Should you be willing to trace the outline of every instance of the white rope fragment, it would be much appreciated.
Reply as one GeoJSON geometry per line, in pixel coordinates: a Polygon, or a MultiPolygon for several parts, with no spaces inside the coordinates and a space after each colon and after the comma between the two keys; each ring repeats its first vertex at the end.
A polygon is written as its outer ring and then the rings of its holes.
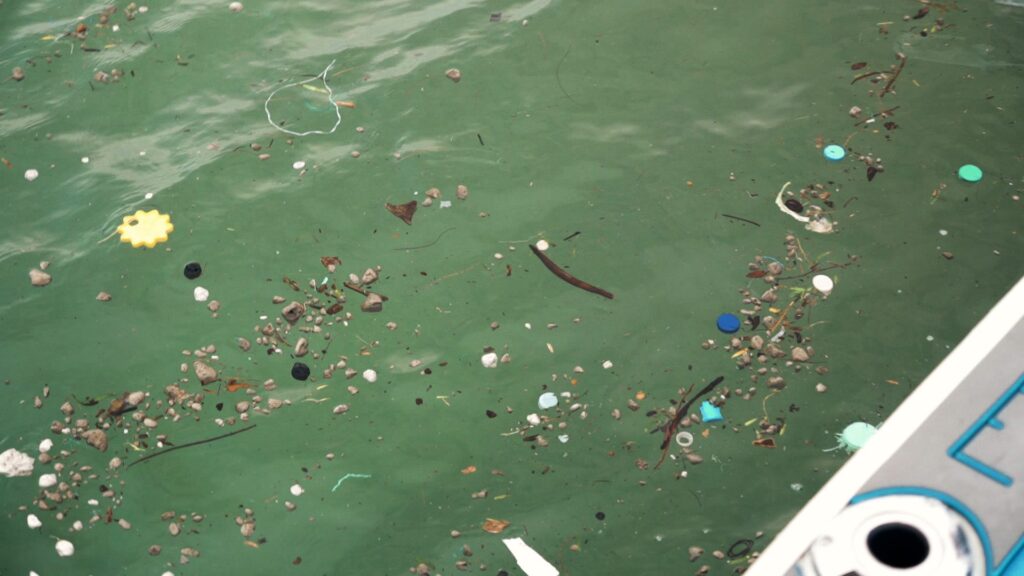
{"type": "Polygon", "coordinates": [[[341,121],[340,109],[337,103],[334,99],[333,91],[327,82],[327,74],[334,65],[337,60],[333,60],[317,77],[284,85],[271,92],[265,102],[264,107],[268,121],[275,128],[285,133],[296,136],[305,136],[313,134],[321,134],[325,135],[334,133],[339,126],[341,121]],[[297,132],[287,129],[273,121],[269,109],[269,103],[276,93],[286,88],[308,84],[321,79],[323,85],[327,92],[328,96],[328,100],[335,110],[337,121],[328,133],[320,130],[314,130],[303,132],[297,132]]]}

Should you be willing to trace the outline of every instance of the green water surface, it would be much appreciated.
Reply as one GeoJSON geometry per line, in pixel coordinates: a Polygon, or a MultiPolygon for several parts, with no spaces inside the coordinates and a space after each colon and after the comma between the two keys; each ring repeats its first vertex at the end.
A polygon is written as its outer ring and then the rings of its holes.
{"type": "MultiPolygon", "coordinates": [[[[483,1],[283,2],[248,0],[240,13],[206,0],[157,1],[129,21],[122,6],[101,26],[102,2],[1,0],[0,77],[20,66],[26,79],[0,81],[0,445],[35,455],[44,437],[68,453],[61,479],[86,464],[98,475],[77,488],[78,500],[38,511],[40,463],[32,477],[0,479],[0,574],[402,574],[422,562],[436,574],[456,574],[463,559],[472,572],[521,574],[500,538],[521,537],[566,575],[689,573],[706,562],[714,575],[739,571],[748,558],[717,560],[709,553],[748,537],[759,551],[845,460],[834,435],[855,420],[879,424],[1024,272],[1022,224],[1024,9],[985,1],[937,5],[916,21],[919,2],[677,2],[483,1]],[[49,429],[71,396],[103,398],[96,407],[76,406],[75,418],[90,419],[116,395],[142,389],[156,401],[170,383],[201,393],[196,377],[179,372],[183,352],[215,344],[220,375],[255,384],[259,396],[292,401],[240,435],[177,451],[112,475],[105,466],[115,454],[128,462],[157,451],[153,438],[136,452],[137,425],[111,429],[107,454],[49,429]],[[827,374],[785,369],[788,386],[762,405],[769,390],[736,368],[714,319],[745,308],[738,290],[764,291],[763,281],[745,277],[755,255],[784,259],[786,232],[795,233],[812,261],[850,265],[830,270],[836,290],[813,309],[812,345],[827,374]],[[335,281],[380,265],[376,290],[390,298],[378,314],[359,311],[360,296],[346,289],[351,320],[311,335],[313,379],[292,380],[290,352],[241,351],[234,343],[281,313],[271,297],[302,298],[280,279],[335,281]],[[753,400],[728,399],[722,423],[692,426],[700,465],[672,458],[657,470],[665,413],[682,388],[699,388],[720,374],[730,389],[759,388],[753,400]],[[818,182],[834,192],[835,234],[815,234],[776,208],[775,193],[789,180],[795,190],[818,182]],[[175,227],[168,242],[148,250],[119,243],[114,228],[138,208],[169,213],[175,227]],[[516,434],[545,390],[579,396],[560,405],[566,430],[540,431],[548,447],[516,434]],[[291,84],[313,79],[334,61],[326,77],[336,100],[352,102],[333,134],[293,137],[270,126],[263,105],[288,129],[330,131],[336,115],[325,93],[291,84]],[[607,300],[556,279],[527,247],[542,238],[554,263],[616,296],[607,300]],[[383,207],[422,198],[434,186],[452,206],[421,207],[409,227],[383,207]],[[766,416],[787,423],[775,449],[754,446],[756,420],[766,416]],[[896,65],[898,52],[908,59],[891,92],[856,75],[896,65]],[[321,371],[343,354],[355,370],[376,369],[376,383],[321,371]],[[203,514],[173,538],[160,514],[203,514]],[[856,104],[866,116],[898,106],[891,116],[860,127],[847,111],[856,104]],[[256,517],[249,546],[234,520],[248,507],[256,517]],[[33,288],[27,274],[49,260],[52,284],[33,288]],[[216,317],[192,296],[198,284],[222,304],[216,317]],[[956,169],[966,162],[983,168],[977,184],[957,181],[956,169]],[[820,145],[848,144],[845,162],[825,162],[820,145]],[[885,169],[868,182],[860,154],[881,158],[885,169]],[[480,365],[486,346],[511,359],[492,370],[480,365]],[[499,537],[479,528],[488,517],[511,522],[499,537]],[[181,273],[190,260],[202,263],[204,274],[193,282],[181,273]],[[55,555],[58,537],[76,544],[73,558],[55,555]],[[337,275],[320,265],[323,255],[342,258],[337,275]],[[117,68],[124,77],[106,84],[93,76],[117,68]],[[89,28],[84,41],[67,35],[81,19],[89,28]],[[690,545],[709,550],[699,563],[689,564],[690,545]],[[200,556],[180,565],[182,547],[196,548],[200,556]],[[29,511],[44,521],[37,532],[24,524],[29,511]],[[133,528],[104,522],[107,508],[133,528]],[[101,495],[100,484],[117,492],[117,506],[101,495]],[[464,202],[454,198],[459,183],[471,191],[464,202]]],[[[214,384],[201,411],[155,428],[176,446],[242,427],[217,425],[245,395],[214,384]]],[[[808,275],[782,289],[808,287],[808,275]]]]}

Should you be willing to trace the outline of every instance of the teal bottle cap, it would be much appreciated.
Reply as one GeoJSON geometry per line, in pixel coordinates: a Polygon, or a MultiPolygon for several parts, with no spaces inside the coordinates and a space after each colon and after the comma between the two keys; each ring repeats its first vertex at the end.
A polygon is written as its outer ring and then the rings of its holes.
{"type": "Polygon", "coordinates": [[[824,150],[824,154],[825,158],[831,161],[840,161],[845,157],[846,153],[845,149],[841,146],[833,144],[825,147],[824,150]]]}
{"type": "Polygon", "coordinates": [[[959,178],[967,182],[977,182],[981,180],[983,175],[982,171],[978,166],[971,164],[965,164],[959,168],[958,173],[959,178]]]}

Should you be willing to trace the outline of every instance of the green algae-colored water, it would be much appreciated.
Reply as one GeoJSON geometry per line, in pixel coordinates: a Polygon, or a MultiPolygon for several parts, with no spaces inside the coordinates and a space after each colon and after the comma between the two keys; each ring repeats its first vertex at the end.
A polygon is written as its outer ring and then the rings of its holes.
{"type": "MultiPolygon", "coordinates": [[[[38,442],[50,437],[72,500],[48,500],[36,482],[56,465],[37,463],[32,477],[0,478],[0,574],[401,574],[422,563],[434,574],[472,572],[521,574],[500,538],[521,537],[564,574],[690,573],[706,562],[714,575],[741,570],[749,558],[717,560],[709,554],[748,537],[759,551],[844,460],[843,452],[824,452],[850,422],[880,423],[1024,271],[1021,204],[1024,9],[990,2],[935,4],[918,20],[919,2],[570,2],[249,2],[236,14],[225,2],[159,1],[129,20],[122,4],[101,24],[105,3],[4,0],[0,5],[0,76],[22,67],[25,79],[0,81],[0,380],[0,445],[38,456],[38,442]],[[787,385],[776,394],[737,363],[714,319],[727,311],[746,319],[742,288],[758,296],[769,287],[747,267],[758,255],[786,262],[774,319],[819,270],[832,276],[836,290],[793,321],[815,354],[803,371],[775,362],[787,385]],[[253,330],[281,314],[273,296],[306,301],[310,280],[336,285],[376,265],[382,268],[373,289],[389,298],[379,313],[360,311],[362,296],[347,288],[344,312],[326,318],[317,333],[303,319],[268,353],[253,330]],[[697,390],[719,375],[733,393],[723,406],[724,422],[692,425],[694,464],[674,444],[660,469],[662,431],[681,388],[697,390]],[[775,207],[775,194],[789,180],[793,191],[819,183],[832,197],[801,200],[824,208],[836,232],[816,234],[775,207]],[[175,227],[167,242],[148,250],[119,243],[114,228],[139,208],[169,214],[175,227]],[[136,389],[151,394],[140,410],[158,426],[96,416],[113,399],[136,389]],[[551,260],[581,279],[614,293],[612,301],[576,288],[552,275],[528,248],[543,238],[551,260]],[[213,344],[220,381],[204,387],[178,367],[195,359],[181,354],[213,344]],[[325,77],[342,116],[335,133],[294,137],[270,126],[263,105],[291,131],[330,130],[337,117],[317,76],[333,62],[325,77]],[[163,450],[248,426],[249,431],[110,472],[114,455],[126,463],[163,450]],[[443,195],[406,225],[383,207],[425,197],[433,186],[443,195]],[[252,394],[291,404],[219,427],[252,394]],[[79,439],[75,419],[110,427],[106,454],[79,439]],[[201,399],[202,410],[167,405],[166,386],[176,383],[201,399]],[[545,391],[576,395],[550,411],[539,411],[536,398],[545,391]],[[976,185],[958,181],[955,170],[969,162],[985,171],[976,185]],[[47,260],[53,283],[34,288],[27,273],[47,260]],[[819,146],[847,145],[847,160],[829,164],[819,146]],[[192,296],[198,285],[222,305],[215,316],[192,296]],[[487,346],[510,359],[489,370],[480,361],[487,346]],[[289,375],[294,361],[307,362],[314,376],[302,383],[289,375]],[[357,376],[322,373],[343,355],[357,376]],[[487,517],[510,522],[500,536],[480,529],[487,517]],[[162,513],[190,516],[173,537],[162,513]],[[256,524],[247,538],[235,522],[249,508],[256,524]],[[784,238],[794,233],[804,253],[787,259],[784,238]],[[181,271],[191,261],[202,263],[203,276],[189,281],[181,271]],[[309,338],[311,355],[291,358],[299,336],[309,338]],[[55,540],[73,541],[75,556],[58,558],[55,540]],[[551,418],[551,431],[528,425],[532,412],[551,418]],[[861,156],[883,168],[869,182],[861,156]],[[320,262],[325,255],[343,260],[333,275],[320,262]],[[886,92],[899,52],[907,63],[886,92]],[[25,527],[29,512],[42,519],[41,530],[25,527]],[[68,424],[59,408],[66,401],[76,409],[68,424]],[[710,552],[691,565],[689,546],[710,552]],[[118,69],[118,82],[93,78],[118,69]],[[230,379],[254,386],[229,392],[230,379]],[[760,420],[785,426],[766,434],[760,420]],[[182,565],[186,546],[200,553],[182,565]]],[[[770,333],[746,323],[738,337],[770,333]]],[[[792,328],[782,344],[797,346],[792,328]]]]}

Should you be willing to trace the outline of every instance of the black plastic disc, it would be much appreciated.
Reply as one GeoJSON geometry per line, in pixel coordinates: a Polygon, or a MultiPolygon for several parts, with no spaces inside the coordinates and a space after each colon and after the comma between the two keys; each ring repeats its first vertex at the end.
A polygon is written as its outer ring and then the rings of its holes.
{"type": "Polygon", "coordinates": [[[308,366],[301,362],[295,362],[291,370],[291,376],[297,380],[303,381],[307,380],[310,374],[310,370],[308,366]]]}
{"type": "Polygon", "coordinates": [[[197,262],[191,262],[185,265],[184,274],[187,279],[193,280],[199,277],[202,273],[202,269],[201,265],[197,262]]]}

